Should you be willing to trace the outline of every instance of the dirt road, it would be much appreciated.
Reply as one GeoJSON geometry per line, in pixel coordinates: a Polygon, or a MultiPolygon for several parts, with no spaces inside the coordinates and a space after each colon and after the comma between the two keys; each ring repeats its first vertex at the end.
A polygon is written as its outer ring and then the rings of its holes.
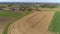
{"type": "Polygon", "coordinates": [[[9,34],[51,34],[48,30],[48,28],[50,24],[55,12],[47,12],[41,11],[43,12],[34,12],[29,15],[22,18],[18,20],[12,24],[11,25],[9,28],[8,33],[9,34]]]}

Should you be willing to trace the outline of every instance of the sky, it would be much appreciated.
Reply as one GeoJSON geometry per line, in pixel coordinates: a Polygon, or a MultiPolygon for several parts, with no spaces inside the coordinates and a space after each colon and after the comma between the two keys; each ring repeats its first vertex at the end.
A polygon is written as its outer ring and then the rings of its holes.
{"type": "Polygon", "coordinates": [[[0,0],[0,2],[45,2],[56,3],[60,3],[60,0],[0,0]]]}

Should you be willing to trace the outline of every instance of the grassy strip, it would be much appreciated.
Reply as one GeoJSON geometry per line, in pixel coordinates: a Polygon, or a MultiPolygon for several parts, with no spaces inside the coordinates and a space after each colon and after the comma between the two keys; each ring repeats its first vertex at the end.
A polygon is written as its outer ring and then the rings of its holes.
{"type": "Polygon", "coordinates": [[[51,32],[55,32],[55,33],[59,32],[59,34],[60,34],[60,12],[58,11],[56,11],[56,12],[53,19],[52,20],[51,27],[50,25],[50,30],[51,32]]]}
{"type": "Polygon", "coordinates": [[[0,11],[0,16],[5,17],[14,17],[12,18],[16,17],[15,18],[20,15],[22,14],[19,14],[16,12],[4,11],[0,11]]]}
{"type": "Polygon", "coordinates": [[[8,29],[10,25],[11,24],[18,19],[23,17],[24,16],[25,16],[31,13],[32,12],[27,12],[23,14],[18,17],[13,21],[8,23],[6,27],[4,29],[2,34],[7,34],[8,33],[8,29]]]}

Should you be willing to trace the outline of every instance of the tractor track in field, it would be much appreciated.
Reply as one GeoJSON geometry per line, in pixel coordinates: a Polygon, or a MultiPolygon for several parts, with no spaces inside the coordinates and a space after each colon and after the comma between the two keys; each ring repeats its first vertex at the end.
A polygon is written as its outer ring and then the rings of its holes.
{"type": "Polygon", "coordinates": [[[28,15],[18,20],[12,24],[10,26],[8,30],[8,34],[52,34],[52,33],[48,31],[48,28],[52,19],[55,12],[46,12],[42,11],[40,12],[35,12],[28,15]]]}
{"type": "Polygon", "coordinates": [[[45,16],[46,18],[46,15],[44,15],[37,23],[31,26],[32,27],[33,27],[40,23],[40,21],[44,19],[45,16]]]}

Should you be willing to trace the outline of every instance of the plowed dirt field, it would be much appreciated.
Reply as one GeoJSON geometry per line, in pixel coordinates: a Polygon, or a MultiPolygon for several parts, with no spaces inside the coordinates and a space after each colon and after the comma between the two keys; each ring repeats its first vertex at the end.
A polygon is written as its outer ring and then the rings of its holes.
{"type": "Polygon", "coordinates": [[[50,24],[55,12],[53,11],[48,11],[50,12],[46,11],[47,12],[42,11],[40,12],[34,12],[20,19],[16,21],[12,24],[10,26],[8,30],[8,34],[53,34],[50,32],[49,31],[48,29],[50,24]]]}

